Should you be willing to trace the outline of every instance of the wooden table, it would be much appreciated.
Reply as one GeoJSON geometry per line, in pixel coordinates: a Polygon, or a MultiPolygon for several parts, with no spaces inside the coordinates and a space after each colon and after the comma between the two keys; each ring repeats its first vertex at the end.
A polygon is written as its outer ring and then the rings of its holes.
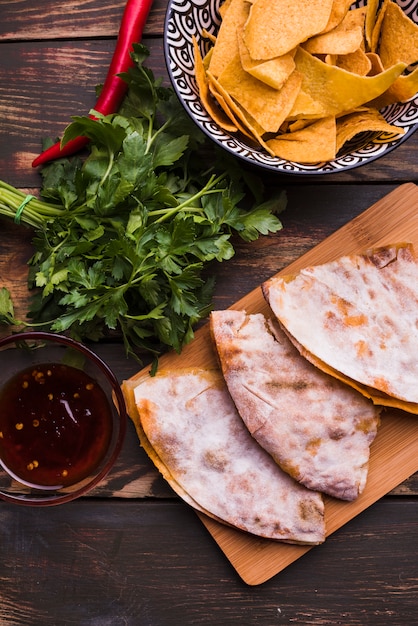
{"type": "MultiPolygon", "coordinates": [[[[418,473],[411,477],[312,551],[261,586],[248,586],[242,581],[192,510],[171,492],[140,447],[131,422],[119,461],[109,476],[89,497],[58,507],[35,509],[0,503],[0,625],[116,625],[162,626],[182,624],[302,624],[385,625],[418,624],[418,473]]],[[[31,161],[40,150],[42,137],[58,137],[72,115],[86,113],[95,102],[94,87],[103,80],[112,54],[124,1],[102,2],[95,0],[44,0],[36,4],[27,0],[0,0],[0,179],[30,192],[40,187],[39,173],[31,168],[31,161]]],[[[239,244],[236,257],[218,270],[215,307],[227,307],[403,183],[418,181],[418,133],[396,151],[366,167],[339,174],[304,179],[281,176],[269,177],[269,184],[288,190],[288,209],[282,217],[284,231],[251,244],[239,244]]],[[[23,310],[26,297],[26,262],[30,253],[31,232],[2,218],[0,241],[0,285],[9,285],[23,310]]],[[[166,0],[156,0],[143,37],[151,52],[149,65],[157,75],[166,75],[162,40],[166,0]]],[[[122,380],[136,373],[139,365],[125,357],[122,345],[115,341],[94,346],[122,380]]]]}

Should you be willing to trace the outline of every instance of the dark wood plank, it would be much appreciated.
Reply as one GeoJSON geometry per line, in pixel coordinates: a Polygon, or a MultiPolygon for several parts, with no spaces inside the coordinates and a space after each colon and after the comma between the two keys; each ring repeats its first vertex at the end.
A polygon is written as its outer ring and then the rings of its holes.
{"type": "Polygon", "coordinates": [[[0,559],[1,594],[0,623],[15,626],[83,625],[91,624],[173,626],[195,624],[330,624],[387,626],[416,623],[418,503],[396,499],[379,503],[264,585],[249,588],[241,581],[193,513],[183,504],[160,502],[79,502],[50,509],[39,510],[0,505],[0,533],[2,549],[0,559]]]}
{"type": "Polygon", "coordinates": [[[331,184],[327,185],[295,184],[290,185],[278,178],[273,188],[266,188],[266,194],[283,189],[287,196],[287,209],[279,216],[284,228],[276,234],[266,237],[261,237],[250,245],[235,238],[237,252],[235,257],[227,262],[228,272],[223,271],[223,266],[212,265],[217,274],[217,306],[227,307],[302,255],[395,188],[397,184],[377,185],[354,185],[350,186],[331,184]]]}
{"type": "MultiPolygon", "coordinates": [[[[0,501],[1,581],[0,624],[7,626],[118,624],[164,626],[183,624],[272,624],[281,623],[357,625],[415,624],[417,620],[418,473],[289,568],[264,585],[250,589],[240,579],[193,512],[172,493],[141,448],[131,422],[121,456],[109,476],[88,498],[60,507],[41,510],[13,506],[0,501]]],[[[35,4],[28,0],[0,1],[0,178],[36,194],[40,184],[39,173],[31,168],[31,160],[40,151],[42,138],[60,136],[72,115],[85,114],[95,104],[95,85],[103,81],[109,65],[125,0],[104,3],[97,0],[46,0],[35,4]]],[[[235,257],[221,266],[214,264],[207,270],[218,277],[214,305],[220,308],[229,305],[315,245],[402,182],[418,180],[417,134],[393,153],[365,167],[337,175],[305,178],[265,175],[266,184],[288,190],[289,205],[282,217],[284,231],[250,244],[237,240],[235,257]]],[[[26,262],[31,252],[31,231],[1,218],[0,259],[0,285],[10,286],[20,315],[27,307],[26,262]]],[[[155,0],[143,37],[151,52],[149,66],[167,81],[162,38],[166,0],[155,0]]],[[[92,346],[114,369],[120,381],[133,375],[140,365],[125,356],[122,345],[115,339],[92,346]]]]}
{"type": "MultiPolygon", "coordinates": [[[[226,308],[281,269],[286,266],[393,189],[395,185],[359,185],[350,187],[350,194],[344,186],[327,185],[323,186],[286,187],[288,202],[287,210],[281,215],[284,229],[275,235],[261,238],[250,244],[236,239],[236,256],[223,264],[213,263],[207,271],[216,275],[217,284],[214,296],[214,308],[226,308]]],[[[172,493],[139,446],[134,429],[130,426],[123,450],[116,467],[95,491],[93,495],[125,497],[171,497],[172,493]]],[[[13,296],[17,314],[24,319],[28,303],[28,295],[25,264],[31,253],[31,231],[3,218],[1,222],[2,226],[0,265],[0,286],[8,286],[13,296]]],[[[121,381],[130,378],[140,369],[140,365],[131,359],[126,358],[122,345],[114,341],[91,346],[112,366],[121,381]]],[[[395,493],[410,495],[418,492],[418,473],[407,482],[396,489],[395,493]]],[[[150,361],[144,354],[144,364],[150,361]]],[[[3,333],[10,331],[2,328],[3,333]]]]}
{"type": "MultiPolygon", "coordinates": [[[[40,3],[35,4],[29,0],[0,0],[0,41],[26,41],[41,40],[116,37],[126,0],[116,0],[104,3],[99,0],[44,0],[40,3]]],[[[162,33],[166,4],[166,0],[154,0],[152,8],[143,35],[162,33]]]]}
{"type": "MultiPolygon", "coordinates": [[[[266,188],[266,195],[283,190],[287,196],[287,209],[279,215],[284,229],[273,235],[259,237],[257,241],[248,243],[235,236],[233,241],[236,253],[232,259],[222,263],[214,262],[208,268],[208,274],[216,275],[216,287],[214,305],[218,308],[226,308],[267,279],[288,265],[335,231],[387,194],[397,186],[393,183],[385,185],[357,185],[348,187],[336,185],[285,185],[277,181],[276,187],[266,188]]],[[[18,226],[9,219],[1,217],[3,237],[0,243],[1,248],[0,263],[0,283],[6,285],[13,293],[16,309],[19,316],[24,316],[27,308],[26,269],[25,265],[32,252],[31,243],[32,231],[23,225],[18,226]]],[[[5,171],[5,180],[10,181],[5,171]]]]}
{"type": "MultiPolygon", "coordinates": [[[[86,115],[95,102],[95,86],[104,80],[114,48],[114,39],[80,40],[74,41],[75,31],[68,26],[67,35],[72,41],[27,42],[13,41],[1,44],[0,71],[0,175],[7,176],[10,183],[20,186],[35,187],[39,185],[39,173],[31,169],[31,162],[40,150],[43,137],[59,137],[73,115],[86,115]]],[[[266,175],[266,179],[287,184],[299,184],[307,180],[311,184],[350,182],[368,183],[372,181],[400,183],[418,179],[418,163],[415,157],[418,143],[418,134],[414,134],[409,140],[386,156],[365,166],[339,174],[303,177],[297,176],[266,175]]],[[[168,84],[163,54],[163,46],[161,35],[156,39],[148,36],[143,39],[152,53],[147,63],[158,76],[164,76],[168,84]]],[[[16,3],[7,4],[11,11],[16,3]]],[[[25,20],[29,19],[25,12],[25,20]]]]}
{"type": "MultiPolygon", "coordinates": [[[[7,44],[7,54],[4,43],[0,57],[0,177],[13,185],[23,187],[40,187],[40,173],[31,167],[32,161],[42,149],[42,140],[46,138],[54,139],[61,136],[66,126],[74,115],[86,115],[96,102],[95,87],[104,81],[114,48],[114,40],[99,41],[67,42],[52,42],[48,45],[37,43],[28,44],[16,43],[7,44]]],[[[159,53],[161,44],[154,40],[146,40],[152,56],[148,64],[159,77],[165,74],[165,64],[159,53]]]]}
{"type": "MultiPolygon", "coordinates": [[[[216,288],[214,296],[214,307],[219,308],[226,308],[267,279],[288,265],[396,187],[394,184],[382,185],[363,185],[351,186],[347,192],[347,187],[335,185],[323,185],[290,186],[282,185],[278,182],[276,187],[266,189],[266,196],[276,191],[285,190],[287,197],[287,208],[280,216],[284,229],[273,235],[259,237],[257,241],[248,243],[235,236],[233,241],[236,251],[235,257],[221,264],[216,262],[208,266],[207,273],[216,276],[216,288]]],[[[13,295],[17,316],[24,320],[28,304],[28,295],[26,279],[27,271],[26,263],[32,253],[31,240],[33,231],[22,225],[18,226],[9,219],[1,217],[2,233],[0,263],[0,284],[8,287],[13,295]]]]}

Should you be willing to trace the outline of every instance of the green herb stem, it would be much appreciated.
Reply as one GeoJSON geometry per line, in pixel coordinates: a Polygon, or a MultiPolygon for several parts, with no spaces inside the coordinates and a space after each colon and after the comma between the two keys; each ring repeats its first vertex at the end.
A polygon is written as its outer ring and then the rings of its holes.
{"type": "MultiPolygon", "coordinates": [[[[59,159],[42,170],[43,184],[39,200],[0,181],[0,214],[32,227],[34,254],[30,260],[29,285],[34,294],[28,313],[30,325],[69,334],[76,339],[95,341],[117,330],[122,337],[127,354],[139,359],[139,354],[145,351],[155,356],[167,348],[179,351],[193,338],[193,325],[209,313],[215,280],[204,275],[205,264],[230,259],[234,253],[231,232],[235,230],[244,241],[254,241],[259,235],[278,232],[282,225],[274,213],[285,208],[281,193],[265,203],[260,196],[261,187],[225,157],[221,159],[202,158],[201,147],[205,138],[190,121],[178,102],[173,91],[164,87],[143,64],[149,53],[144,45],[135,43],[133,57],[137,67],[127,76],[129,91],[119,113],[101,118],[76,117],[63,134],[68,139],[84,135],[89,137],[90,154],[84,159],[59,159]],[[245,208],[239,205],[245,198],[245,208]]],[[[0,292],[0,322],[17,326],[9,291],[4,287],[0,292]]]]}
{"type": "Polygon", "coordinates": [[[161,223],[169,219],[181,211],[186,212],[203,213],[203,208],[194,206],[192,204],[206,195],[222,193],[225,189],[212,189],[226,177],[223,174],[219,176],[212,175],[208,182],[204,187],[189,198],[185,200],[175,207],[154,210],[149,212],[150,216],[162,215],[156,222],[161,223]]]}
{"type": "Polygon", "coordinates": [[[103,187],[106,181],[109,177],[112,170],[113,165],[114,161],[114,154],[110,151],[112,150],[108,150],[109,160],[109,162],[106,170],[101,180],[100,179],[99,187],[103,187]]]}
{"type": "MultiPolygon", "coordinates": [[[[32,227],[37,228],[41,227],[47,219],[55,217],[62,216],[65,211],[62,207],[55,206],[35,198],[31,198],[25,207],[21,217],[21,221],[32,227]]],[[[10,217],[15,218],[17,212],[27,196],[28,195],[0,180],[0,214],[10,217]]]]}

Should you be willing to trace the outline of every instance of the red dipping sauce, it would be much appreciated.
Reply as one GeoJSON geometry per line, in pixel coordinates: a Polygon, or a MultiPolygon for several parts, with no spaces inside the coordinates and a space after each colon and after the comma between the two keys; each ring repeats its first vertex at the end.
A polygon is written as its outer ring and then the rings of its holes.
{"type": "Polygon", "coordinates": [[[4,386],[0,392],[0,461],[8,473],[23,483],[42,488],[58,488],[72,485],[88,477],[104,457],[112,434],[112,410],[106,395],[97,382],[83,371],[69,365],[48,363],[34,365],[14,375],[4,386]]]}

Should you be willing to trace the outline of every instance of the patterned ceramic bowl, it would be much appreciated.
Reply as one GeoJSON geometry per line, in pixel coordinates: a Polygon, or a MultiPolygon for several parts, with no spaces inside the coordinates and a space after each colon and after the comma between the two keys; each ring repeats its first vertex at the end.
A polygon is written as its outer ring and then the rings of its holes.
{"type": "MultiPolygon", "coordinates": [[[[167,68],[173,87],[185,109],[202,131],[220,146],[248,163],[272,171],[289,174],[317,174],[336,173],[369,163],[388,153],[408,139],[416,129],[418,124],[418,94],[407,102],[393,104],[384,108],[381,112],[388,122],[404,129],[405,134],[397,138],[390,134],[369,132],[358,135],[346,144],[335,160],[314,164],[304,164],[273,157],[263,150],[255,148],[248,143],[241,136],[228,134],[217,125],[207,113],[199,97],[194,72],[194,57],[192,36],[196,37],[202,56],[206,53],[209,45],[207,39],[202,38],[202,29],[216,35],[220,22],[219,8],[223,0],[170,0],[167,9],[165,28],[165,53],[167,68]]],[[[418,24],[418,0],[396,0],[406,14],[418,24]]],[[[355,8],[365,5],[364,0],[352,3],[355,8]]]]}

